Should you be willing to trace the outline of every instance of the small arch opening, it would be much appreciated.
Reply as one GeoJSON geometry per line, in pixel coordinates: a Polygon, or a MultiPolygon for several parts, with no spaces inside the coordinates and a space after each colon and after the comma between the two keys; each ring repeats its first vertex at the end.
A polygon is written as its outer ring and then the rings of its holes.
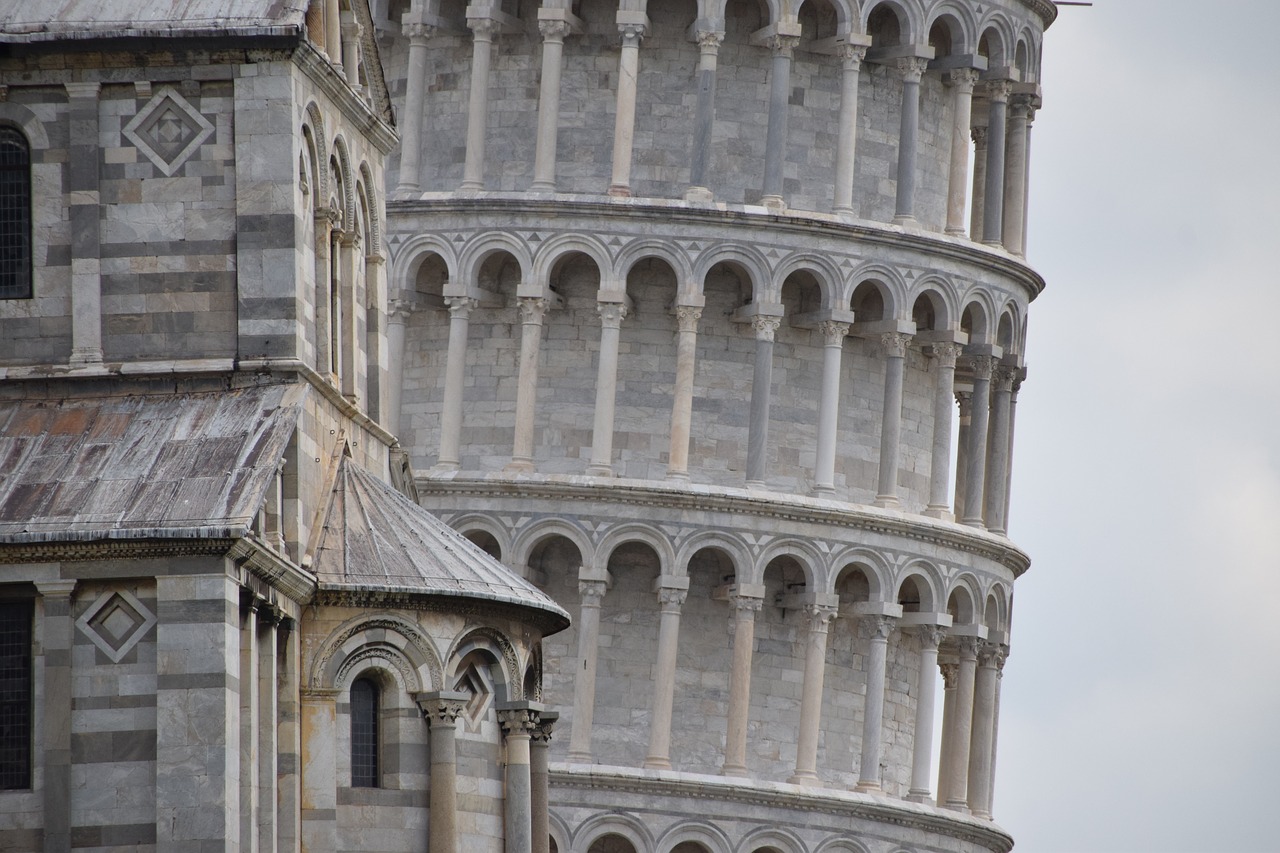
{"type": "Polygon", "coordinates": [[[380,787],[380,736],[381,690],[376,681],[368,677],[361,677],[353,681],[350,690],[350,743],[351,787],[380,787]]]}
{"type": "Polygon", "coordinates": [[[463,536],[487,554],[497,560],[502,561],[501,547],[496,537],[488,531],[477,529],[465,532],[463,536]]]}
{"type": "Polygon", "coordinates": [[[637,853],[635,846],[624,836],[614,833],[608,833],[594,840],[588,848],[587,853],[637,853]]]}
{"type": "Polygon", "coordinates": [[[902,41],[902,34],[905,29],[897,11],[890,4],[881,4],[874,9],[868,18],[867,27],[867,33],[872,39],[872,48],[891,47],[899,45],[902,41]]]}
{"type": "Polygon", "coordinates": [[[880,283],[868,280],[863,282],[855,289],[852,299],[852,309],[858,323],[874,322],[886,319],[886,306],[880,283]]]}

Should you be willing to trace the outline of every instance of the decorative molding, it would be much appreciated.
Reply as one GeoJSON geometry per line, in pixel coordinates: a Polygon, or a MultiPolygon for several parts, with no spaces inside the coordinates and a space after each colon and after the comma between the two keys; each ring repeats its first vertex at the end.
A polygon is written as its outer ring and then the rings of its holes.
{"type": "Polygon", "coordinates": [[[152,97],[123,128],[123,135],[167,177],[173,176],[190,158],[198,148],[214,135],[214,125],[207,119],[174,88],[166,85],[159,88],[152,97]]]}

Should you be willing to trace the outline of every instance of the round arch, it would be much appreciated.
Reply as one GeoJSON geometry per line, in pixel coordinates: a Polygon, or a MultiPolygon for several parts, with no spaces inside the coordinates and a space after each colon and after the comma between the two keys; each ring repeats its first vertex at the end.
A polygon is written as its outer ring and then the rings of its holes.
{"type": "Polygon", "coordinates": [[[515,648],[508,638],[497,630],[487,627],[477,627],[457,638],[445,658],[447,682],[451,682],[460,674],[457,670],[458,664],[468,657],[473,651],[483,651],[497,663],[494,674],[495,691],[498,701],[516,701],[523,698],[523,667],[515,648]]]}
{"type": "Polygon", "coordinates": [[[673,565],[679,568],[682,574],[687,575],[689,562],[700,552],[707,549],[717,549],[725,553],[734,565],[735,577],[738,583],[757,583],[758,579],[750,576],[754,566],[747,543],[740,538],[717,530],[701,530],[681,543],[676,550],[673,565]]]}
{"type": "Polygon", "coordinates": [[[710,853],[731,853],[732,845],[727,835],[721,830],[708,823],[701,821],[680,822],[667,830],[660,839],[656,849],[661,853],[669,853],[681,843],[691,842],[701,845],[710,853]]]}
{"type": "Polygon", "coordinates": [[[905,302],[911,305],[913,313],[916,304],[922,296],[928,298],[935,314],[935,329],[940,331],[959,329],[959,315],[956,307],[958,303],[958,295],[954,286],[949,280],[937,275],[927,275],[915,282],[908,293],[905,302]]]}
{"type": "Polygon", "coordinates": [[[498,558],[500,562],[506,563],[512,552],[510,535],[505,527],[497,523],[490,517],[477,513],[469,513],[449,519],[450,526],[465,537],[471,532],[483,532],[491,536],[497,543],[502,556],[498,558]]]}
{"type": "Polygon", "coordinates": [[[587,532],[572,523],[559,519],[543,519],[535,522],[517,533],[514,538],[511,549],[511,565],[527,566],[530,559],[537,548],[549,539],[556,537],[564,538],[578,549],[582,565],[578,568],[593,566],[596,550],[587,532]]]}
{"type": "Polygon", "coordinates": [[[782,853],[805,853],[806,848],[803,842],[792,831],[781,828],[759,828],[748,833],[738,845],[738,853],[755,853],[762,848],[772,848],[782,853]]]}
{"type": "Polygon", "coordinates": [[[977,579],[973,574],[966,572],[952,579],[946,594],[946,609],[953,617],[953,626],[981,624],[981,605],[983,600],[981,596],[977,579]],[[955,598],[955,611],[952,613],[952,602],[955,598]]]}
{"type": "Polygon", "coordinates": [[[897,17],[899,29],[899,45],[911,45],[919,43],[922,30],[921,12],[915,3],[906,3],[899,0],[878,0],[878,2],[867,2],[861,17],[861,32],[869,34],[869,22],[877,10],[888,9],[897,17]]]}
{"type": "Polygon", "coordinates": [[[808,272],[817,282],[821,292],[823,309],[831,310],[843,308],[840,302],[843,280],[839,268],[829,258],[811,253],[798,253],[789,256],[782,261],[773,275],[778,284],[779,292],[789,276],[797,272],[808,272]]]}
{"type": "Polygon", "coordinates": [[[925,31],[931,33],[934,27],[941,23],[947,27],[951,40],[950,55],[971,55],[977,53],[977,21],[970,8],[956,2],[943,2],[930,10],[925,31]]]}
{"type": "Polygon", "coordinates": [[[761,582],[770,563],[778,557],[789,557],[799,564],[805,576],[806,592],[830,592],[826,568],[817,550],[806,540],[786,538],[775,541],[762,551],[756,561],[752,571],[752,582],[761,582]]]}
{"type": "Polygon", "coordinates": [[[488,258],[497,253],[504,252],[511,255],[520,268],[522,284],[526,281],[532,266],[527,244],[507,232],[491,231],[474,236],[466,245],[460,254],[458,265],[459,274],[456,280],[451,278],[450,285],[446,289],[446,295],[455,296],[465,296],[476,286],[481,267],[488,258]]]}
{"type": "Polygon", "coordinates": [[[697,281],[700,293],[705,287],[705,281],[712,268],[721,263],[729,263],[740,267],[747,275],[751,289],[753,301],[762,302],[777,301],[772,282],[769,263],[762,253],[753,247],[733,244],[723,244],[698,255],[693,264],[693,273],[697,281]]]}
{"type": "Polygon", "coordinates": [[[651,258],[662,260],[670,266],[677,278],[677,292],[679,296],[701,295],[701,281],[694,277],[692,265],[688,256],[669,241],[649,239],[630,242],[619,252],[615,262],[617,281],[625,282],[633,267],[641,261],[651,258]]]}
{"type": "Polygon", "coordinates": [[[415,625],[402,617],[386,614],[373,617],[361,615],[348,620],[337,627],[321,642],[319,651],[312,661],[308,674],[308,686],[315,688],[333,688],[339,685],[340,672],[346,671],[349,675],[349,660],[362,649],[385,649],[396,658],[402,658],[415,675],[405,689],[424,691],[443,689],[444,680],[441,659],[430,638],[415,625]],[[398,636],[402,642],[394,643],[386,641],[388,633],[398,636]]]}
{"type": "Polygon", "coordinates": [[[596,549],[597,568],[604,569],[615,550],[622,545],[634,542],[640,542],[652,548],[658,558],[660,576],[669,576],[677,574],[677,569],[683,571],[683,567],[678,566],[675,561],[675,553],[669,538],[655,527],[638,523],[625,523],[608,529],[601,538],[596,549]]]}
{"type": "Polygon", "coordinates": [[[393,294],[411,294],[415,289],[415,279],[422,263],[431,255],[439,256],[445,265],[449,282],[457,281],[457,258],[452,246],[445,240],[436,235],[417,235],[395,249],[391,262],[391,280],[394,286],[393,294]]]}
{"type": "Polygon", "coordinates": [[[940,603],[941,599],[940,592],[944,586],[941,574],[937,567],[921,558],[908,563],[902,570],[894,582],[893,602],[899,602],[903,587],[908,579],[915,579],[917,590],[921,593],[920,612],[941,612],[940,603]]]}
{"type": "Polygon", "coordinates": [[[852,301],[857,289],[868,282],[877,288],[884,303],[884,319],[897,319],[901,316],[903,296],[908,289],[902,275],[895,269],[883,264],[871,262],[858,266],[846,280],[845,291],[847,295],[843,300],[844,306],[853,308],[852,301]]]}
{"type": "Polygon", "coordinates": [[[560,234],[547,240],[538,247],[534,255],[528,282],[529,289],[537,292],[521,295],[546,296],[549,289],[552,271],[559,260],[570,254],[583,254],[590,258],[597,267],[602,290],[606,282],[614,280],[614,264],[606,245],[593,236],[577,234],[560,234]]]}
{"type": "Polygon", "coordinates": [[[654,840],[644,823],[631,814],[623,812],[609,812],[595,815],[583,822],[576,833],[573,841],[574,849],[585,853],[596,840],[610,834],[616,834],[628,840],[634,847],[637,853],[648,853],[654,849],[654,840]]]}

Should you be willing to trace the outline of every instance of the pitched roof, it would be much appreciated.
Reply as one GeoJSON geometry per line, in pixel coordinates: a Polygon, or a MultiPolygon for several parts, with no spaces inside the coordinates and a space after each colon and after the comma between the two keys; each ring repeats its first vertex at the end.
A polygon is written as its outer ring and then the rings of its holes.
{"type": "Polygon", "coordinates": [[[299,35],[302,31],[307,0],[0,0],[0,41],[46,41],[83,38],[153,37],[273,36],[299,35]]]}
{"type": "Polygon", "coordinates": [[[569,616],[555,601],[403,495],[344,457],[339,466],[331,499],[313,565],[321,587],[402,592],[497,602],[541,611],[540,621],[553,624],[556,631],[568,625],[569,616]]]}
{"type": "Polygon", "coordinates": [[[261,506],[291,434],[296,429],[305,387],[284,384],[205,393],[87,397],[50,400],[0,400],[0,543],[169,538],[231,538],[245,535],[261,506]]]}

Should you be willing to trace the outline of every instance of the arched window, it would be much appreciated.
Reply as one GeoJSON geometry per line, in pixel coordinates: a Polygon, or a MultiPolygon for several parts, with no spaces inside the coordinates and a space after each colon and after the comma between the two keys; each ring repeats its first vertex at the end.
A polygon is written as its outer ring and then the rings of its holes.
{"type": "Polygon", "coordinates": [[[32,294],[31,202],[30,148],[24,136],[13,127],[0,127],[0,298],[7,299],[29,298],[32,294]]]}
{"type": "Polygon", "coordinates": [[[379,787],[379,687],[369,678],[358,678],[352,685],[350,692],[351,746],[351,787],[379,787]]]}

